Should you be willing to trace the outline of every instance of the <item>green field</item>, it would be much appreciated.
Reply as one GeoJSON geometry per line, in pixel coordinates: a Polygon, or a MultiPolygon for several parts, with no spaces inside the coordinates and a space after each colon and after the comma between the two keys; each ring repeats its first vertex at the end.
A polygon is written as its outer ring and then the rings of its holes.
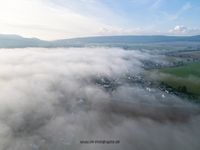
{"type": "Polygon", "coordinates": [[[177,67],[168,68],[160,69],[159,72],[160,76],[160,80],[165,84],[169,86],[178,91],[193,95],[199,98],[200,98],[200,63],[190,63],[192,64],[187,64],[183,66],[177,67]]]}
{"type": "Polygon", "coordinates": [[[192,64],[188,64],[183,66],[171,68],[165,68],[160,70],[161,72],[173,75],[180,77],[185,77],[194,76],[200,78],[200,63],[190,63],[192,64]]]}

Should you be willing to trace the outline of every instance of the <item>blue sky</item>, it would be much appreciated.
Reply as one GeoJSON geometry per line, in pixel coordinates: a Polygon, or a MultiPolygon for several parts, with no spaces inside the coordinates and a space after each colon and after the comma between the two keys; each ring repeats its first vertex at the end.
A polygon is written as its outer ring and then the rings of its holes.
{"type": "Polygon", "coordinates": [[[191,35],[200,34],[200,21],[199,17],[200,11],[200,1],[196,0],[13,0],[0,0],[0,33],[7,34],[19,34],[28,37],[36,37],[49,40],[63,38],[67,38],[84,36],[105,35],[150,35],[154,34],[175,35],[191,35]]]}

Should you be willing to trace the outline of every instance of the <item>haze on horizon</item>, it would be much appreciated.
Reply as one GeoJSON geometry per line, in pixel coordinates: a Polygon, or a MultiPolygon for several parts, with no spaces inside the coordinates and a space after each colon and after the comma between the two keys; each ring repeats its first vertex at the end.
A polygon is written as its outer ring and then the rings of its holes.
{"type": "Polygon", "coordinates": [[[126,0],[121,1],[107,0],[97,1],[99,0],[27,0],[0,0],[0,34],[16,34],[28,37],[35,37],[46,40],[50,40],[86,36],[109,35],[155,35],[159,34],[170,35],[193,35],[200,34],[200,23],[198,14],[200,13],[200,1],[192,0],[184,0],[180,1],[176,0],[126,0]]]}

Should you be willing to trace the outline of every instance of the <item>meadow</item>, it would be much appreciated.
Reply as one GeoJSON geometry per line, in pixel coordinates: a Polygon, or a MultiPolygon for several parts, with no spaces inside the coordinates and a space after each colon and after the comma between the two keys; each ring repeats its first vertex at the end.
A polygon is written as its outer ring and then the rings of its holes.
{"type": "Polygon", "coordinates": [[[159,72],[161,75],[161,82],[174,89],[181,92],[194,95],[194,96],[198,97],[199,100],[200,96],[200,64],[199,62],[197,63],[192,63],[181,66],[168,68],[164,68],[159,70],[159,72]]]}

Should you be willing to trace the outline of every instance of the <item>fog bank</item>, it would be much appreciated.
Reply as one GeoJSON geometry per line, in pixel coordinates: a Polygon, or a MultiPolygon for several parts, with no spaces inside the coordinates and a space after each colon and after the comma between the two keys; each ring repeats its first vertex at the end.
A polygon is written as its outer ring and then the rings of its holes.
{"type": "Polygon", "coordinates": [[[144,66],[143,61],[149,60],[160,63],[166,63],[162,57],[145,52],[135,51],[137,50],[128,51],[117,48],[73,48],[61,49],[28,48],[24,49],[0,49],[0,56],[0,150],[58,150],[75,149],[88,150],[93,149],[100,150],[104,149],[111,150],[119,150],[123,149],[138,150],[169,150],[200,150],[200,117],[198,113],[199,107],[175,96],[157,89],[145,87],[135,83],[131,84],[129,78],[136,77],[144,72],[144,66]],[[81,140],[119,140],[120,144],[80,144],[81,140]]]}

